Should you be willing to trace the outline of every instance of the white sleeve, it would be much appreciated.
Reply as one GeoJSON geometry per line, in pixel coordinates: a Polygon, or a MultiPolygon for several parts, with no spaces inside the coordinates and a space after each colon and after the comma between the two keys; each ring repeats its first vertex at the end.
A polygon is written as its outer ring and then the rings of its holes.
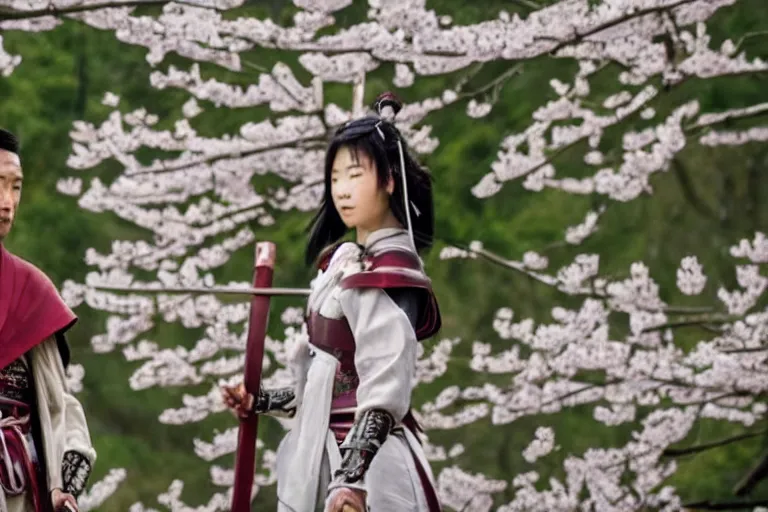
{"type": "Polygon", "coordinates": [[[40,423],[43,433],[42,438],[49,480],[51,488],[63,488],[62,475],[63,456],[68,450],[76,451],[86,458],[92,466],[96,458],[96,453],[92,445],[84,412],[79,400],[69,392],[64,369],[55,339],[51,337],[31,351],[37,394],[40,423]]]}
{"type": "Polygon", "coordinates": [[[393,415],[396,422],[400,422],[408,411],[410,406],[412,384],[415,374],[417,343],[415,332],[406,314],[390,297],[384,290],[376,288],[346,289],[338,296],[343,312],[348,321],[356,342],[355,357],[355,365],[359,380],[357,391],[357,417],[369,409],[382,409],[393,415]]]}
{"type": "Polygon", "coordinates": [[[83,455],[93,465],[96,459],[96,452],[92,445],[91,439],[84,411],[81,404],[77,398],[69,392],[64,392],[65,408],[65,428],[66,436],[63,449],[63,453],[70,451],[75,451],[83,455]]]}

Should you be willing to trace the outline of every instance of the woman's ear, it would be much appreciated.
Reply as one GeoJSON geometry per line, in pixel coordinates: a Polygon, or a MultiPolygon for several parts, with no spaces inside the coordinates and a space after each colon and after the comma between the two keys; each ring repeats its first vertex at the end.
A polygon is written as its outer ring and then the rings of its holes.
{"type": "Polygon", "coordinates": [[[387,182],[386,187],[386,191],[389,195],[393,195],[395,185],[393,173],[391,171],[390,173],[387,182]]]}

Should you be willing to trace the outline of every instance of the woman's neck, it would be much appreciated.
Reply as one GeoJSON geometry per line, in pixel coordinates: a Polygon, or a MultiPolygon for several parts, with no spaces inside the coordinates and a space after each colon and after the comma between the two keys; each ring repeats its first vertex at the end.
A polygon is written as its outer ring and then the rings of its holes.
{"type": "Polygon", "coordinates": [[[403,227],[401,223],[396,219],[394,215],[390,212],[384,220],[379,225],[374,228],[366,228],[360,227],[356,228],[356,240],[359,245],[365,246],[367,241],[371,234],[382,229],[389,228],[397,228],[402,229],[403,227]]]}

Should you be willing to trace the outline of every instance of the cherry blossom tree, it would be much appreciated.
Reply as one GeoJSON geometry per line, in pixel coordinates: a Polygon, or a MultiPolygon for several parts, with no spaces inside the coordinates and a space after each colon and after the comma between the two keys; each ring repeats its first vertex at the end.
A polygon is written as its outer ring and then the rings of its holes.
{"type": "MultiPolygon", "coordinates": [[[[323,143],[334,128],[363,112],[366,76],[390,67],[392,86],[405,90],[419,79],[472,71],[489,62],[509,62],[509,66],[484,86],[470,91],[465,79],[436,96],[410,99],[396,121],[417,154],[430,155],[440,144],[430,124],[431,113],[457,108],[473,119],[491,114],[505,82],[521,71],[527,61],[543,56],[578,65],[570,80],[549,82],[555,97],[536,108],[526,129],[504,136],[492,167],[481,172],[471,192],[479,199],[488,199],[517,184],[532,194],[552,189],[594,198],[594,209],[563,232],[563,242],[573,250],[569,263],[552,269],[544,250],[503,257],[486,250],[482,241],[442,247],[441,258],[487,259],[559,292],[565,300],[551,309],[551,323],[515,317],[514,307],[498,310],[493,325],[500,338],[490,343],[447,338],[435,341],[420,357],[416,380],[431,383],[464,362],[452,356],[458,345],[471,345],[470,370],[493,378],[482,386],[449,386],[415,411],[427,432],[456,431],[483,420],[503,429],[528,416],[543,418],[521,458],[531,463],[554,456],[559,443],[546,418],[578,408],[590,408],[595,423],[632,428],[622,445],[563,455],[561,475],[543,484],[536,470],[497,480],[454,462],[465,447],[428,445],[430,458],[442,465],[437,478],[442,502],[453,510],[480,511],[658,510],[755,508],[765,503],[685,503],[668,481],[678,469],[675,455],[710,449],[758,435],[766,417],[768,311],[764,306],[768,241],[763,233],[731,241],[738,289],[717,288],[717,302],[703,308],[668,303],[646,264],[636,261],[621,278],[601,273],[601,254],[585,253],[579,247],[600,228],[601,219],[614,207],[653,194],[656,176],[668,171],[684,148],[744,145],[768,141],[768,127],[753,122],[768,111],[768,102],[714,112],[703,111],[697,97],[663,94],[691,81],[765,73],[768,63],[741,50],[752,34],[733,34],[715,48],[707,24],[721,10],[739,8],[738,0],[603,0],[519,1],[520,8],[476,24],[456,25],[449,13],[437,12],[422,0],[369,0],[365,20],[337,26],[337,15],[353,3],[348,0],[293,0],[297,10],[289,27],[249,16],[239,0],[158,1],[0,0],[0,30],[43,31],[67,21],[114,32],[121,42],[146,47],[153,89],[182,89],[189,97],[172,129],[157,128],[159,116],[144,109],[121,111],[119,95],[106,91],[103,102],[116,109],[100,123],[78,121],[72,130],[71,176],[60,179],[58,191],[78,198],[79,207],[98,213],[108,212],[150,233],[140,241],[115,240],[108,254],[91,248],[84,257],[93,270],[82,283],[65,281],[62,292],[69,304],[108,312],[105,332],[91,339],[94,351],[108,352],[120,347],[128,361],[144,361],[129,381],[133,389],[210,384],[207,394],[185,397],[179,407],[161,412],[161,423],[193,423],[224,411],[216,386],[241,379],[248,303],[223,301],[220,295],[169,293],[175,287],[248,286],[247,280],[219,283],[215,273],[240,253],[252,251],[253,243],[285,211],[311,212],[321,199],[323,143]],[[195,118],[210,109],[244,109],[267,106],[271,116],[241,125],[237,132],[205,136],[195,130],[195,118]],[[295,62],[276,64],[246,88],[218,80],[209,65],[234,72],[254,68],[249,51],[270,48],[295,55],[295,62]],[[744,434],[718,442],[678,448],[704,417],[744,426],[744,434]],[[151,335],[159,320],[204,332],[191,349],[176,347],[151,335]],[[678,328],[700,324],[709,333],[690,349],[676,344],[678,328]],[[108,163],[118,164],[121,174],[110,183],[80,177],[108,163]],[[336,84],[349,84],[349,105],[329,100],[326,90],[336,84]],[[161,65],[170,53],[191,61],[187,69],[161,65]],[[593,83],[613,69],[610,94],[593,83]],[[149,163],[138,154],[149,148],[155,156],[149,163]],[[259,186],[270,175],[280,185],[259,186]]],[[[293,346],[307,336],[299,306],[283,310],[284,339],[267,339],[265,387],[289,384],[293,378],[286,368],[293,346]]],[[[215,461],[236,449],[235,427],[193,443],[196,454],[211,464],[211,480],[223,489],[198,510],[226,510],[234,472],[215,461]]],[[[676,279],[680,295],[698,297],[711,285],[696,254],[681,260],[676,279]]],[[[273,484],[274,446],[261,445],[257,488],[273,484]]],[[[182,500],[183,482],[177,480],[158,501],[169,510],[192,510],[182,500]]],[[[735,492],[746,495],[766,474],[768,458],[763,458],[735,492]]],[[[23,60],[3,51],[0,31],[0,68],[7,77],[23,60]]],[[[131,511],[151,510],[138,502],[131,511]]]]}

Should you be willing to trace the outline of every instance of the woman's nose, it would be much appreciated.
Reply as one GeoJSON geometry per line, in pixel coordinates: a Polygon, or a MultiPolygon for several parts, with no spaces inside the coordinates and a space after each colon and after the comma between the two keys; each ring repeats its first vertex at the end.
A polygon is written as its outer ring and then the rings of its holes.
{"type": "Polygon", "coordinates": [[[350,188],[348,180],[339,180],[334,186],[334,191],[335,195],[339,198],[346,198],[350,196],[350,188]]]}

